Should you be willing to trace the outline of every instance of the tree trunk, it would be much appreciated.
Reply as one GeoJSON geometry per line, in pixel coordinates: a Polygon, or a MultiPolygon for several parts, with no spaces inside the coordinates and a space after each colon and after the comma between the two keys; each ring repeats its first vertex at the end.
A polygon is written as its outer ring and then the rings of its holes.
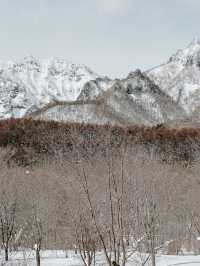
{"type": "Polygon", "coordinates": [[[153,231],[151,238],[151,240],[149,241],[151,241],[150,245],[151,251],[151,258],[152,266],[156,266],[156,259],[155,244],[155,232],[153,231]]]}
{"type": "Polygon", "coordinates": [[[125,266],[126,264],[126,250],[124,241],[122,238],[122,266],[125,266]]]}
{"type": "Polygon", "coordinates": [[[8,256],[8,247],[6,245],[5,250],[5,261],[8,261],[9,257],[8,256]]]}
{"type": "Polygon", "coordinates": [[[156,259],[154,250],[152,250],[151,254],[151,258],[152,266],[156,266],[156,259]]]}
{"type": "Polygon", "coordinates": [[[36,249],[36,265],[39,266],[41,265],[40,252],[40,250],[36,249]]]}
{"type": "Polygon", "coordinates": [[[87,255],[87,266],[91,266],[92,263],[90,255],[87,255]]]}

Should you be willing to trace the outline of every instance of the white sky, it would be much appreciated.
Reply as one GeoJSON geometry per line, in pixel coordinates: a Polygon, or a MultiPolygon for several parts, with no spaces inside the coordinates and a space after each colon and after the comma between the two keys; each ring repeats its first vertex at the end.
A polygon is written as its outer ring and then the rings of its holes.
{"type": "Polygon", "coordinates": [[[120,77],[125,76],[131,71],[138,67],[144,70],[150,68],[167,60],[170,55],[180,48],[184,47],[192,40],[194,36],[200,36],[200,0],[0,0],[0,60],[20,59],[29,54],[41,58],[55,57],[64,58],[77,63],[82,63],[87,65],[100,74],[104,74],[114,77],[120,77]]]}

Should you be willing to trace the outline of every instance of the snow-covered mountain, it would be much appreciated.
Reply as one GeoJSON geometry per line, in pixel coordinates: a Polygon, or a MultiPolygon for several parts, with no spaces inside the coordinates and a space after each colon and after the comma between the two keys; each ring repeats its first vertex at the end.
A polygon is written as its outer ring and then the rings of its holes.
{"type": "Polygon", "coordinates": [[[77,65],[64,60],[54,59],[40,61],[32,57],[25,58],[22,62],[16,62],[0,63],[0,119],[15,117],[32,117],[36,119],[46,119],[103,124],[107,123],[125,125],[135,124],[154,125],[174,120],[178,121],[190,118],[195,116],[197,120],[200,120],[200,41],[196,37],[189,46],[182,50],[178,50],[167,62],[144,73],[138,70],[129,74],[126,78],[112,80],[107,77],[101,76],[97,74],[84,65],[77,65]]]}
{"type": "MultiPolygon", "coordinates": [[[[99,82],[103,83],[104,77],[101,77],[92,71],[86,66],[73,64],[63,60],[55,59],[40,61],[32,57],[28,57],[21,62],[16,62],[0,63],[0,119],[12,117],[22,117],[45,106],[50,103],[57,101],[75,101],[79,96],[84,85],[89,81],[99,78],[99,82]]],[[[109,80],[106,77],[104,84],[109,80]]],[[[98,86],[98,79],[97,84],[98,86]]]]}
{"type": "Polygon", "coordinates": [[[0,118],[21,117],[33,117],[36,119],[49,119],[66,121],[94,123],[101,124],[108,123],[124,125],[131,124],[138,124],[153,125],[158,123],[162,123],[170,119],[179,118],[182,113],[181,108],[177,107],[171,98],[164,93],[144,74],[139,70],[129,74],[127,78],[120,80],[112,80],[106,77],[101,76],[95,73],[86,66],[72,64],[64,60],[53,59],[45,61],[40,61],[28,56],[21,62],[0,63],[0,118]]]}
{"type": "Polygon", "coordinates": [[[186,48],[182,50],[178,50],[166,63],[147,71],[148,76],[155,81],[156,84],[167,94],[172,97],[174,101],[184,109],[189,116],[193,116],[199,114],[200,104],[200,40],[196,37],[186,48]]]}
{"type": "Polygon", "coordinates": [[[87,83],[84,87],[77,101],[73,102],[66,102],[56,103],[52,105],[49,105],[39,111],[31,114],[36,119],[71,121],[101,124],[108,123],[122,125],[131,125],[135,124],[152,126],[153,125],[159,124],[172,119],[181,119],[185,111],[180,107],[167,95],[163,92],[159,88],[154,82],[149,79],[147,75],[138,70],[137,71],[130,73],[127,78],[120,80],[109,81],[109,86],[106,87],[104,81],[99,88],[94,81],[87,83]]]}

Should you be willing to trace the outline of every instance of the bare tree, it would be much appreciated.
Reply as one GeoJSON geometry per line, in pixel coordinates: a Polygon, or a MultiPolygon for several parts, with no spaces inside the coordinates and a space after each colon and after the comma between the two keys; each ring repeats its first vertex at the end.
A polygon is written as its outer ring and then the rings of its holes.
{"type": "Polygon", "coordinates": [[[2,160],[1,161],[0,183],[0,236],[4,250],[5,254],[5,261],[8,261],[9,257],[9,249],[11,248],[11,244],[14,243],[14,240],[17,229],[17,216],[18,200],[17,191],[15,185],[14,170],[9,170],[2,160]]]}
{"type": "Polygon", "coordinates": [[[5,253],[5,261],[8,261],[9,257],[9,252],[10,244],[13,240],[15,233],[16,212],[17,204],[16,200],[10,203],[8,203],[6,193],[5,195],[5,192],[1,194],[0,209],[0,232],[3,246],[5,253]]]}
{"type": "Polygon", "coordinates": [[[41,265],[41,250],[48,246],[48,238],[49,234],[55,233],[51,231],[52,223],[54,223],[54,211],[55,211],[53,203],[55,199],[53,191],[53,182],[54,174],[53,170],[50,174],[47,170],[45,166],[44,166],[37,169],[31,170],[26,173],[25,188],[24,192],[27,195],[24,201],[24,228],[25,226],[24,235],[24,240],[29,246],[35,250],[36,265],[39,266],[41,265]]]}
{"type": "Polygon", "coordinates": [[[97,242],[96,235],[93,229],[93,226],[86,220],[84,216],[80,215],[79,219],[76,224],[75,235],[76,233],[76,243],[81,257],[83,261],[85,266],[91,266],[94,258],[97,246],[97,242]]]}

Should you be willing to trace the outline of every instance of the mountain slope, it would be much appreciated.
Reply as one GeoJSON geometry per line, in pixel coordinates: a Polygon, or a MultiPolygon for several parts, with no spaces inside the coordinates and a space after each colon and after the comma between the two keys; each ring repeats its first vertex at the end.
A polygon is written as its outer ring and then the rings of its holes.
{"type": "Polygon", "coordinates": [[[186,48],[182,50],[178,50],[177,53],[170,58],[167,63],[164,64],[147,71],[147,75],[154,80],[157,85],[167,94],[172,97],[174,101],[178,104],[185,110],[188,115],[193,116],[197,112],[199,112],[200,102],[200,41],[196,37],[186,48]]]}
{"type": "Polygon", "coordinates": [[[200,108],[200,41],[196,38],[186,49],[180,50],[169,59],[167,63],[152,69],[144,73],[139,70],[132,72],[125,78],[112,80],[107,77],[101,76],[97,74],[85,66],[73,64],[63,60],[53,59],[44,61],[40,61],[31,57],[25,59],[21,62],[0,63],[0,119],[13,117],[17,118],[30,117],[37,119],[103,124],[107,123],[121,125],[131,125],[135,124],[152,126],[163,123],[167,123],[172,120],[179,121],[187,119],[195,114],[195,118],[199,120],[200,108]]]}
{"type": "Polygon", "coordinates": [[[109,81],[110,87],[105,87],[98,90],[97,86],[93,86],[95,82],[89,82],[90,86],[86,85],[80,95],[79,100],[74,102],[59,102],[47,107],[32,115],[33,118],[49,120],[78,122],[102,124],[108,123],[122,125],[131,125],[135,124],[144,125],[150,125],[148,126],[159,124],[172,119],[178,119],[182,118],[184,114],[184,110],[175,103],[172,99],[159,89],[159,87],[144,74],[138,70],[137,71],[130,73],[128,77],[121,80],[109,81]]]}
{"type": "Polygon", "coordinates": [[[21,62],[11,62],[0,65],[0,119],[12,117],[22,117],[32,112],[37,110],[50,103],[56,101],[74,101],[78,98],[85,83],[91,80],[95,80],[97,78],[104,80],[104,78],[91,71],[88,67],[69,63],[67,61],[54,59],[45,61],[40,61],[30,57],[25,59],[21,62]]]}

